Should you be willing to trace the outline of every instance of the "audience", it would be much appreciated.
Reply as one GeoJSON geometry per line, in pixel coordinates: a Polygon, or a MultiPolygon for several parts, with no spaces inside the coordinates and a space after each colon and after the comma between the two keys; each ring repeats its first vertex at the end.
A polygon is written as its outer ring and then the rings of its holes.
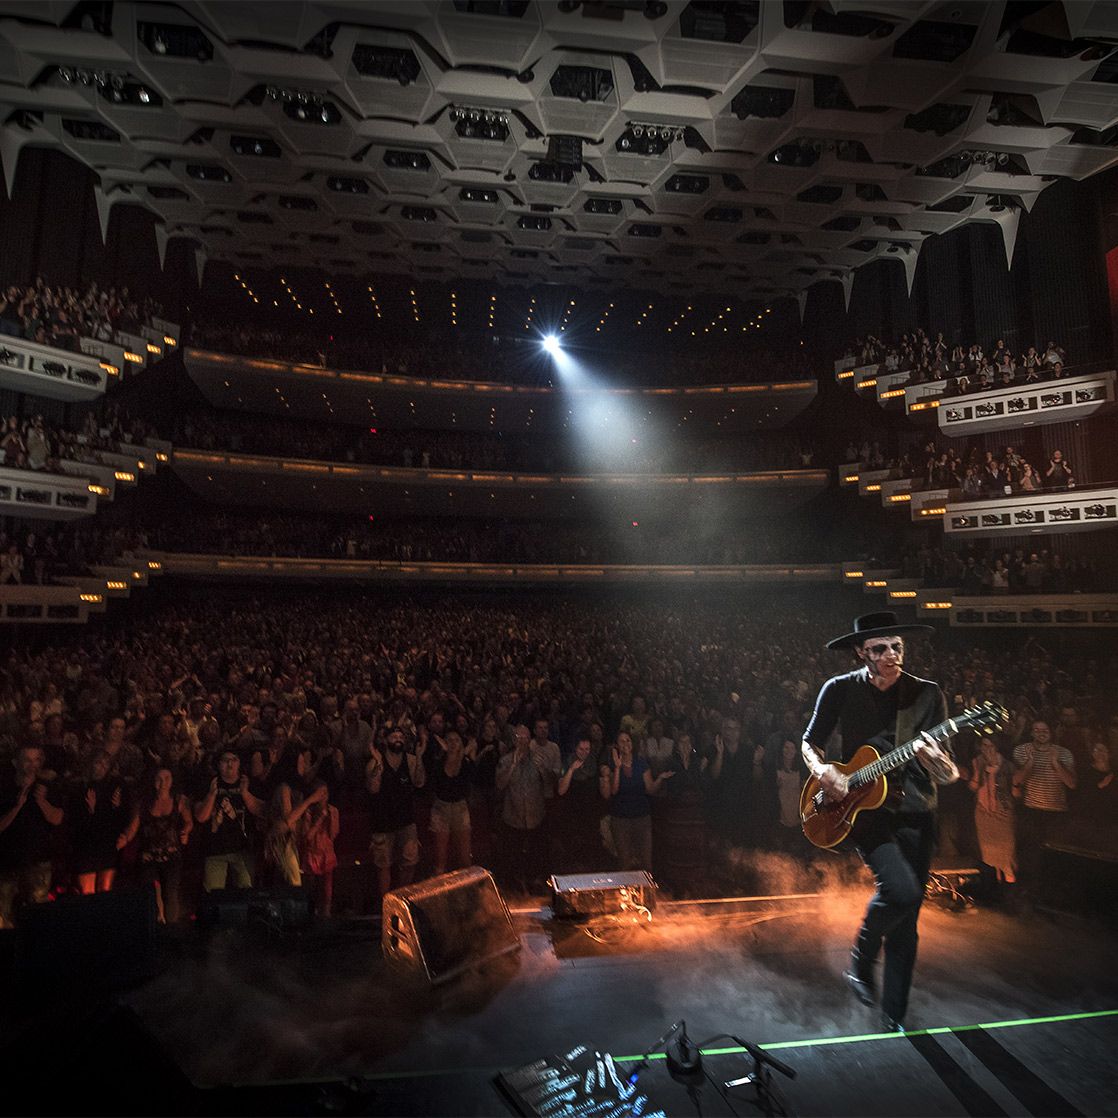
{"type": "Polygon", "coordinates": [[[843,460],[871,470],[887,469],[895,472],[895,476],[913,478],[919,483],[917,489],[958,489],[965,499],[989,499],[1017,494],[1074,488],[1085,480],[1077,477],[1061,449],[1057,448],[1047,452],[1048,461],[1043,466],[1030,464],[1016,445],[1006,445],[997,450],[985,449],[977,444],[962,444],[932,436],[907,444],[902,436],[897,439],[893,453],[883,448],[881,439],[847,442],[843,460]]]}
{"type": "MultiPolygon", "coordinates": [[[[654,869],[677,893],[743,886],[750,870],[741,848],[803,849],[788,818],[794,791],[803,776],[794,750],[817,682],[843,666],[821,646],[839,620],[835,602],[768,598],[737,610],[710,599],[625,602],[483,598],[399,600],[341,593],[277,593],[257,601],[232,591],[192,595],[158,611],[55,646],[27,645],[11,650],[0,668],[0,753],[11,776],[0,784],[0,920],[10,924],[17,904],[41,901],[49,894],[135,882],[156,884],[163,919],[194,910],[208,891],[267,880],[305,885],[329,913],[336,867],[380,890],[482,856],[508,887],[538,888],[547,872],[608,867],[599,840],[602,827],[619,865],[654,869]]],[[[913,669],[941,681],[953,713],[987,699],[1006,703],[1016,717],[1005,733],[979,742],[962,737],[956,747],[976,797],[943,810],[983,814],[977,841],[1007,883],[1015,876],[1004,775],[1023,788],[1022,811],[1090,815],[1095,843],[1112,841],[1116,818],[1097,809],[1112,784],[1108,756],[1118,745],[1118,709],[1108,681],[1117,665],[1110,642],[1081,633],[1051,650],[1031,639],[1018,647],[968,634],[948,634],[913,647],[913,669]]],[[[1028,881],[1032,833],[1056,834],[1058,819],[1022,831],[1022,881],[1028,881]]]]}
{"type": "Polygon", "coordinates": [[[73,473],[61,465],[63,461],[101,465],[118,465],[103,458],[102,453],[122,454],[122,444],[142,446],[149,437],[157,437],[155,428],[137,417],[131,417],[116,407],[108,407],[102,417],[90,411],[77,429],[69,429],[46,420],[41,413],[22,419],[15,415],[0,420],[0,461],[5,469],[18,469],[52,473],[73,473]]]}
{"type": "Polygon", "coordinates": [[[859,553],[875,532],[852,521],[837,524],[823,539],[813,537],[807,521],[791,510],[780,520],[754,520],[747,524],[687,518],[656,524],[629,521],[557,526],[554,520],[427,518],[327,518],[285,513],[222,511],[191,507],[189,514],[128,536],[130,547],[178,553],[277,556],[398,562],[702,564],[731,565],[795,562],[841,562],[859,553]]]}
{"type": "Polygon", "coordinates": [[[801,469],[825,464],[809,443],[793,435],[777,432],[758,432],[723,438],[661,438],[655,433],[627,444],[605,439],[598,449],[574,446],[568,437],[541,438],[540,434],[490,433],[422,429],[398,430],[344,426],[294,419],[253,416],[243,413],[194,410],[178,415],[171,440],[176,447],[270,455],[422,469],[433,468],[583,472],[590,470],[641,471],[699,470],[706,472],[729,468],[746,470],[801,469]]]}
{"type": "Polygon", "coordinates": [[[1066,351],[1054,341],[1049,341],[1045,347],[1029,346],[1024,353],[1014,354],[1001,338],[986,353],[978,343],[950,345],[940,331],[933,340],[922,328],[903,335],[898,343],[889,344],[871,335],[848,346],[843,359],[857,366],[878,365],[882,374],[907,372],[911,375],[897,387],[946,381],[942,395],[949,396],[1043,382],[1065,377],[1066,351]]]}
{"type": "Polygon", "coordinates": [[[155,318],[165,317],[162,307],[150,297],[140,299],[126,288],[101,289],[94,281],[84,291],[68,287],[52,287],[41,276],[31,285],[9,285],[0,295],[0,335],[9,335],[56,348],[79,352],[81,338],[112,342],[116,330],[135,334],[155,318]]]}

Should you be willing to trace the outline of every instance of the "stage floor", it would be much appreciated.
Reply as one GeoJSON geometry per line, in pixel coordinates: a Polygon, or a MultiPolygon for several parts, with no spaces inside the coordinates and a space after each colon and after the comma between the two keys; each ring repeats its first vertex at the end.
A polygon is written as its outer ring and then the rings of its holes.
{"type": "MultiPolygon", "coordinates": [[[[385,974],[374,923],[352,921],[277,944],[232,931],[178,942],[166,971],[124,999],[164,1050],[202,1091],[186,1110],[226,1113],[507,1114],[493,1075],[582,1043],[620,1057],[640,1054],[671,1022],[683,1018],[693,1041],[728,1033],[765,1047],[797,1071],[796,1080],[775,1079],[791,1113],[837,1115],[1118,1114],[1118,985],[1111,927],[1059,913],[1017,913],[981,908],[957,913],[930,903],[922,914],[920,955],[905,1036],[877,1034],[877,1014],[854,1001],[840,978],[868,891],[861,886],[777,899],[677,906],[659,911],[652,926],[603,945],[527,906],[515,913],[522,951],[431,993],[402,989],[385,974]],[[340,1093],[326,1084],[349,1077],[354,1090],[340,1093]]],[[[654,1061],[642,1078],[654,1100],[674,1114],[758,1114],[746,1089],[723,1096],[716,1086],[747,1071],[745,1057],[731,1053],[711,1057],[697,1097],[669,1079],[663,1061],[654,1061]]]]}

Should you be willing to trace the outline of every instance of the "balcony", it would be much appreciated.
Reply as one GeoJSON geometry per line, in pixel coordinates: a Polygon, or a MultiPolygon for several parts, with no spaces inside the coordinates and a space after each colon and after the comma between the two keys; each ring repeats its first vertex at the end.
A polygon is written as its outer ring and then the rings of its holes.
{"type": "Polygon", "coordinates": [[[91,613],[103,612],[106,607],[105,594],[95,590],[86,590],[76,586],[7,585],[0,587],[0,624],[85,624],[91,613]]]}
{"type": "Polygon", "coordinates": [[[90,575],[64,577],[59,585],[44,586],[28,584],[0,586],[0,623],[25,624],[85,624],[93,614],[105,613],[110,599],[127,598],[134,587],[147,586],[150,578],[162,574],[162,564],[156,559],[134,556],[129,553],[113,565],[94,568],[90,575]]]}
{"type": "Polygon", "coordinates": [[[139,553],[142,561],[159,563],[163,573],[192,577],[241,579],[258,578],[269,582],[311,580],[319,582],[442,583],[493,585],[571,584],[575,585],[678,584],[693,585],[702,584],[747,585],[827,583],[839,578],[838,564],[697,566],[679,565],[628,565],[502,564],[477,563],[364,561],[283,557],[192,554],[153,551],[139,553]]]}
{"type": "Polygon", "coordinates": [[[943,516],[944,532],[957,539],[968,537],[990,537],[1035,534],[1050,535],[1099,530],[1118,526],[1118,484],[1025,494],[991,500],[953,501],[947,504],[943,516]]]}
{"type": "Polygon", "coordinates": [[[109,374],[98,358],[49,347],[3,334],[0,338],[0,386],[21,393],[68,402],[91,401],[104,395],[109,374]]]}
{"type": "MultiPolygon", "coordinates": [[[[150,439],[150,445],[144,447],[127,444],[117,444],[117,451],[93,450],[88,452],[89,459],[63,459],[58,463],[62,473],[75,478],[84,478],[97,488],[90,490],[105,501],[113,501],[117,487],[131,488],[137,485],[145,473],[154,473],[158,466],[170,462],[172,444],[150,439]]],[[[83,436],[78,436],[78,443],[83,442],[83,436]]]]}
{"type": "Polygon", "coordinates": [[[924,588],[919,579],[906,578],[896,569],[872,569],[862,561],[841,563],[841,579],[848,585],[860,585],[864,593],[883,597],[892,609],[912,608],[924,620],[942,621],[959,628],[1000,627],[1097,628],[1118,628],[1118,593],[1053,593],[964,595],[952,588],[924,588]]]}
{"type": "Polygon", "coordinates": [[[0,514],[58,521],[82,519],[95,513],[97,506],[97,494],[90,489],[88,476],[79,477],[34,471],[0,468],[0,514]]]}
{"type": "Polygon", "coordinates": [[[1108,410],[1114,406],[1116,371],[1108,371],[1039,382],[1035,384],[1008,387],[935,400],[923,399],[918,395],[927,385],[904,389],[907,401],[911,392],[913,402],[907,404],[909,412],[923,403],[936,410],[939,429],[951,437],[962,437],[978,432],[1023,428],[1060,422],[1079,421],[1108,410]]]}
{"type": "Polygon", "coordinates": [[[790,509],[803,503],[827,487],[830,472],[822,469],[809,469],[709,474],[541,474],[374,466],[184,449],[173,452],[173,467],[182,480],[209,503],[240,504],[247,502],[284,509],[385,514],[538,517],[593,516],[608,512],[637,517],[655,512],[665,515],[708,503],[720,510],[771,512],[775,503],[790,509]]]}
{"type": "Polygon", "coordinates": [[[708,427],[723,434],[783,426],[812,402],[819,388],[815,380],[645,388],[566,388],[337,370],[273,360],[260,360],[187,348],[183,354],[188,374],[213,406],[317,420],[346,416],[350,422],[442,430],[525,432],[557,432],[579,426],[578,407],[593,403],[599,420],[611,413],[671,429],[679,422],[708,427]]]}

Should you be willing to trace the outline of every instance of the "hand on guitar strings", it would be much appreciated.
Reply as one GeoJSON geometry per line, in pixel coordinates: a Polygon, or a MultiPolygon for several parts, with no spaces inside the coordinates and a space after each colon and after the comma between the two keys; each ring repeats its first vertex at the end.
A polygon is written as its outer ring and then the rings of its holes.
{"type": "Polygon", "coordinates": [[[834,802],[842,800],[848,793],[849,789],[848,776],[834,765],[828,764],[821,769],[818,776],[820,786],[826,802],[834,802]]]}
{"type": "Polygon", "coordinates": [[[943,751],[935,739],[925,732],[913,744],[913,754],[935,783],[940,784],[950,784],[959,778],[959,771],[951,755],[943,751]]]}

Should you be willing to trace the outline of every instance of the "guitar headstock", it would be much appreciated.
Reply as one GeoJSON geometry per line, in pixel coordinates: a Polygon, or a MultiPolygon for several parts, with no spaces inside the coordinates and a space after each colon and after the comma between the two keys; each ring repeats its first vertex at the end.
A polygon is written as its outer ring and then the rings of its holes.
{"type": "Polygon", "coordinates": [[[986,701],[979,705],[969,708],[960,715],[953,718],[959,729],[968,728],[980,731],[997,731],[1003,729],[1007,724],[1010,716],[1009,712],[1005,707],[990,701],[986,701]]]}

